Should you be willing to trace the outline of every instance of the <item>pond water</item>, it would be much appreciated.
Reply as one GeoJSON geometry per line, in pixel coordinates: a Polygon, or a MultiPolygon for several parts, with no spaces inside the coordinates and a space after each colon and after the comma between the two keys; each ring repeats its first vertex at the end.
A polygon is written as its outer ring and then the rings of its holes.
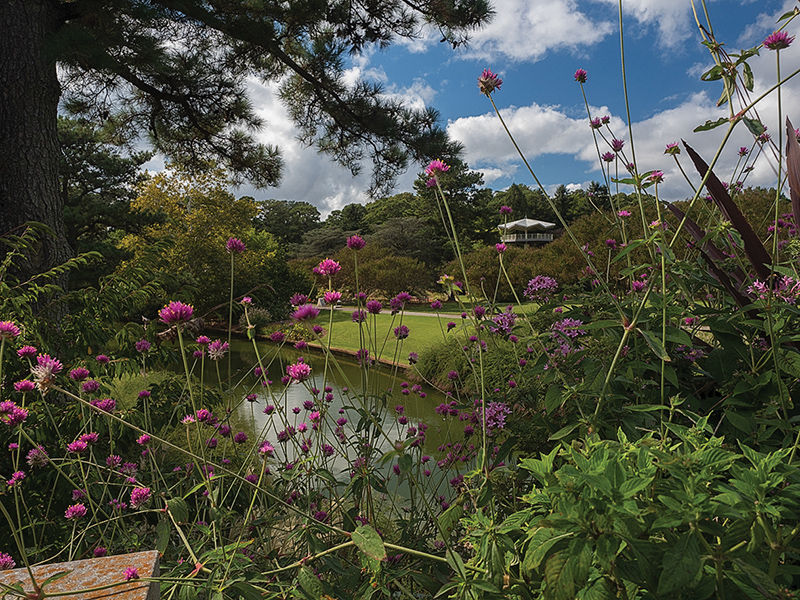
{"type": "MultiPolygon", "coordinates": [[[[347,418],[349,422],[347,433],[351,433],[360,416],[351,407],[368,409],[387,435],[369,438],[374,448],[383,451],[391,449],[395,442],[406,439],[407,429],[425,423],[428,427],[423,448],[426,454],[436,455],[440,444],[462,438],[463,427],[452,419],[444,420],[434,409],[447,399],[444,394],[427,386],[416,386],[403,380],[403,371],[386,366],[375,366],[365,370],[355,361],[346,357],[326,357],[319,351],[307,349],[299,351],[290,346],[279,347],[271,343],[259,343],[259,353],[272,385],[264,386],[255,372],[258,362],[252,342],[245,340],[233,340],[231,346],[232,391],[225,396],[235,414],[231,424],[260,439],[267,439],[278,449],[278,434],[290,425],[296,429],[303,423],[310,427],[309,414],[325,406],[327,432],[332,435],[337,419],[347,418]],[[311,368],[311,375],[305,382],[286,385],[281,382],[281,377],[286,374],[286,367],[302,358],[311,368]],[[271,414],[265,414],[264,409],[269,406],[275,407],[271,414]],[[402,423],[401,416],[405,416],[407,423],[402,423]]],[[[221,380],[227,380],[227,356],[217,363],[206,359],[204,378],[207,386],[218,383],[217,366],[221,380]]],[[[292,460],[298,456],[297,448],[292,449],[291,444],[280,444],[285,459],[292,460]]],[[[332,459],[335,466],[346,467],[346,459],[342,456],[332,459]]]]}

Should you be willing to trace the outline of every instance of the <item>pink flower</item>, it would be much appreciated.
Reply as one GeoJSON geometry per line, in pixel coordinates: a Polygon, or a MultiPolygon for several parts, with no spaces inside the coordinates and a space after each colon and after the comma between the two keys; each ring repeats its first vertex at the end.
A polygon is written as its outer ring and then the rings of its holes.
{"type": "Polygon", "coordinates": [[[100,385],[98,381],[94,380],[90,380],[83,382],[82,387],[83,392],[88,393],[94,393],[99,389],[100,385]]]}
{"type": "Polygon", "coordinates": [[[131,508],[138,508],[147,502],[151,496],[151,492],[150,488],[144,487],[137,487],[132,490],[130,496],[130,504],[131,508]]]}
{"type": "Polygon", "coordinates": [[[93,556],[96,557],[103,557],[107,555],[107,548],[100,546],[93,550],[93,556]]]}
{"type": "Polygon", "coordinates": [[[270,443],[269,441],[263,441],[259,446],[259,453],[266,456],[272,456],[274,451],[274,447],[270,443]]]}
{"type": "Polygon", "coordinates": [[[135,579],[139,579],[139,575],[137,567],[129,567],[124,570],[124,574],[126,581],[130,581],[135,579]]]}
{"type": "Polygon", "coordinates": [[[229,253],[235,253],[240,254],[246,251],[246,247],[242,240],[232,237],[227,240],[226,245],[226,251],[229,253]]]}
{"type": "Polygon", "coordinates": [[[495,245],[497,252],[501,254],[505,252],[507,248],[507,246],[503,243],[499,243],[495,245]]]}
{"type": "Polygon", "coordinates": [[[435,177],[439,174],[449,171],[450,167],[441,160],[439,159],[433,159],[428,165],[425,169],[425,173],[430,177],[435,177]]]}
{"type": "Polygon", "coordinates": [[[323,297],[326,303],[330,305],[334,304],[340,300],[342,296],[340,292],[336,291],[326,291],[323,297]]]}
{"type": "Polygon", "coordinates": [[[66,445],[68,451],[80,454],[87,450],[88,446],[87,442],[83,440],[78,439],[66,445]]]}
{"type": "Polygon", "coordinates": [[[601,157],[603,161],[607,162],[611,162],[615,159],[615,155],[614,154],[610,152],[605,152],[601,157]]]}
{"type": "Polygon", "coordinates": [[[12,557],[8,554],[0,551],[0,570],[9,570],[15,568],[16,564],[12,557]]]}
{"type": "Polygon", "coordinates": [[[664,154],[672,155],[676,155],[680,154],[680,148],[677,142],[667,143],[664,154]]]}
{"type": "Polygon", "coordinates": [[[580,83],[586,83],[587,79],[587,73],[584,69],[580,68],[575,71],[574,77],[575,81],[579,82],[580,83]]]}
{"type": "Polygon", "coordinates": [[[63,366],[61,362],[51,357],[47,354],[41,354],[37,356],[37,364],[31,370],[34,380],[41,391],[46,392],[53,383],[54,377],[62,370],[63,366]]]}
{"type": "Polygon", "coordinates": [[[590,128],[593,129],[597,129],[601,128],[602,124],[601,125],[601,120],[599,117],[597,118],[590,119],[590,128]]]}
{"type": "Polygon", "coordinates": [[[10,487],[18,486],[25,477],[26,476],[24,471],[15,471],[12,475],[7,481],[7,485],[10,487]]]}
{"type": "Polygon", "coordinates": [[[311,367],[305,363],[300,359],[297,363],[289,365],[286,367],[287,375],[295,382],[300,382],[308,378],[311,373],[311,367]]]}
{"type": "Polygon", "coordinates": [[[166,324],[169,325],[184,323],[190,320],[193,314],[193,306],[177,301],[171,301],[161,309],[160,309],[158,314],[161,321],[166,324]]]}
{"type": "Polygon", "coordinates": [[[314,319],[319,315],[319,311],[314,305],[310,304],[305,304],[298,307],[296,311],[292,314],[292,318],[298,321],[310,320],[314,319]]]}
{"type": "Polygon", "coordinates": [[[110,362],[110,358],[106,355],[102,354],[96,356],[96,361],[102,364],[107,364],[110,362]]]}
{"type": "Polygon", "coordinates": [[[25,392],[32,391],[35,387],[35,383],[30,380],[22,380],[14,383],[14,387],[15,391],[20,392],[25,392]]]}
{"type": "Polygon", "coordinates": [[[143,434],[137,438],[137,442],[138,444],[143,446],[148,444],[151,440],[152,439],[150,435],[146,434],[143,434]]]}
{"type": "Polygon", "coordinates": [[[359,250],[365,247],[365,243],[364,239],[357,235],[353,235],[347,239],[346,244],[349,249],[354,250],[359,250]]]}
{"type": "Polygon", "coordinates": [[[658,183],[662,182],[664,177],[664,173],[661,171],[653,171],[648,175],[648,179],[654,183],[658,183]]]}
{"type": "Polygon", "coordinates": [[[31,358],[37,354],[37,350],[34,346],[26,345],[16,351],[20,358],[31,358]]]}
{"type": "Polygon", "coordinates": [[[611,146],[613,151],[617,153],[618,153],[622,150],[624,145],[624,141],[616,138],[613,138],[611,142],[611,146]]]}
{"type": "Polygon", "coordinates": [[[77,367],[79,368],[72,369],[69,374],[70,379],[77,381],[82,381],[87,378],[90,374],[89,370],[83,367],[77,367]]]}
{"type": "Polygon", "coordinates": [[[99,410],[105,412],[110,413],[114,411],[116,407],[116,401],[111,398],[104,398],[106,399],[93,400],[89,403],[94,407],[99,410]]]}
{"type": "Polygon", "coordinates": [[[65,514],[65,518],[69,520],[77,519],[83,517],[87,514],[87,510],[85,505],[81,503],[77,503],[70,506],[66,509],[65,514]]]}
{"type": "Polygon", "coordinates": [[[5,340],[10,340],[20,335],[20,330],[18,326],[11,321],[0,321],[0,339],[5,340]]]}
{"type": "Polygon", "coordinates": [[[337,273],[341,270],[340,264],[332,259],[326,258],[320,262],[318,266],[313,269],[313,272],[319,275],[326,276],[331,276],[337,273]]]}
{"type": "Polygon", "coordinates": [[[774,50],[778,50],[788,48],[794,39],[794,36],[790,36],[786,31],[776,31],[771,34],[763,41],[763,45],[769,49],[774,50]]]}
{"type": "Polygon", "coordinates": [[[478,79],[478,86],[481,93],[488,96],[495,90],[499,90],[503,82],[498,75],[494,73],[486,67],[478,79]]]}
{"type": "Polygon", "coordinates": [[[210,343],[211,341],[210,337],[203,335],[201,335],[196,338],[196,342],[201,345],[206,345],[210,343]]]}
{"type": "Polygon", "coordinates": [[[135,343],[135,348],[139,353],[143,353],[148,351],[151,347],[151,343],[145,339],[141,339],[135,343]]]}
{"type": "Polygon", "coordinates": [[[29,414],[28,410],[18,406],[12,401],[4,401],[0,403],[0,421],[1,421],[10,426],[20,425],[26,420],[29,414]]]}
{"type": "Polygon", "coordinates": [[[251,305],[253,301],[251,297],[247,296],[243,296],[239,302],[242,305],[251,305]]]}
{"type": "Polygon", "coordinates": [[[374,300],[369,300],[366,304],[366,308],[368,313],[373,314],[379,314],[383,307],[380,301],[374,300]]]}
{"type": "Polygon", "coordinates": [[[503,215],[511,215],[513,211],[512,207],[506,205],[502,205],[499,210],[500,214],[503,215]]]}
{"type": "Polygon", "coordinates": [[[738,153],[739,156],[742,157],[746,156],[749,152],[748,148],[746,147],[740,147],[738,153]]]}
{"type": "Polygon", "coordinates": [[[632,213],[630,211],[626,210],[621,210],[617,212],[617,216],[623,218],[629,217],[632,213]]]}
{"type": "Polygon", "coordinates": [[[228,350],[229,346],[228,342],[223,342],[218,339],[211,342],[208,346],[209,358],[213,360],[218,360],[222,359],[225,354],[228,350]]]}

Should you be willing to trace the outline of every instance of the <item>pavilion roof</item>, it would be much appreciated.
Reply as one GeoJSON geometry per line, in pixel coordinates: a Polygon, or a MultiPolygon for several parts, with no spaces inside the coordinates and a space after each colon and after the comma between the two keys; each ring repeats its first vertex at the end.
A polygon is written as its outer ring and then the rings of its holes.
{"type": "Polygon", "coordinates": [[[556,227],[555,223],[533,219],[529,219],[525,218],[499,225],[498,228],[504,231],[518,230],[525,231],[533,231],[549,229],[556,227]]]}

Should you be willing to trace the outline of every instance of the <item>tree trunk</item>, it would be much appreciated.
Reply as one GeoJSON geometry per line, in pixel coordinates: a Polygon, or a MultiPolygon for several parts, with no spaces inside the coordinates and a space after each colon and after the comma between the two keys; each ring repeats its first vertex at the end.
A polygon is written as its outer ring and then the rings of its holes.
{"type": "MultiPolygon", "coordinates": [[[[20,266],[24,275],[41,272],[66,260],[72,254],[64,233],[63,214],[63,199],[59,191],[59,147],[57,129],[57,109],[60,96],[60,86],[57,78],[55,53],[47,49],[48,45],[61,23],[58,3],[54,0],[0,0],[0,235],[21,234],[24,229],[21,225],[28,221],[39,221],[52,229],[54,235],[45,237],[29,258],[28,264],[20,266]]],[[[0,246],[1,257],[8,249],[0,246]]]]}

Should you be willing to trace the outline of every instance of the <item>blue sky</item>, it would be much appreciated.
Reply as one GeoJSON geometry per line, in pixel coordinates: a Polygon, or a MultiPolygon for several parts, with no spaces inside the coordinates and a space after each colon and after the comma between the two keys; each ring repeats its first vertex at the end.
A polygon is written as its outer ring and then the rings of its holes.
{"type": "MultiPolygon", "coordinates": [[[[616,0],[494,0],[496,15],[492,23],[474,34],[470,47],[454,51],[440,42],[436,32],[423,30],[419,41],[398,43],[383,51],[373,50],[354,58],[346,76],[351,82],[360,77],[383,83],[386,93],[398,96],[411,105],[436,107],[451,135],[463,144],[469,166],[484,173],[487,186],[500,190],[515,182],[532,184],[484,96],[478,92],[476,78],[485,66],[500,74],[505,83],[494,98],[545,186],[581,186],[602,179],[579,86],[572,77],[578,67],[588,70],[587,95],[594,115],[609,115],[616,135],[628,139],[622,90],[616,0]]],[[[661,190],[669,199],[683,198],[690,190],[672,162],[662,154],[666,143],[684,138],[710,159],[721,136],[720,131],[692,134],[695,125],[725,115],[725,109],[714,106],[721,89],[719,82],[700,82],[700,74],[713,64],[707,50],[700,43],[689,0],[625,0],[624,7],[625,42],[631,115],[640,170],[661,169],[667,174],[661,190]]],[[[239,191],[257,197],[310,201],[324,214],[351,202],[366,202],[367,175],[356,177],[295,140],[295,131],[272,88],[253,81],[251,88],[256,108],[268,123],[259,137],[282,148],[286,165],[284,179],[278,188],[255,191],[244,187],[239,191]]],[[[784,0],[733,1],[718,0],[707,3],[715,33],[730,52],[758,44],[776,28],[776,19],[796,3],[784,0]]],[[[764,50],[751,61],[756,78],[756,93],[775,83],[775,52],[764,50]]],[[[783,91],[784,108],[799,126],[800,122],[800,84],[791,80],[783,91]]],[[[735,149],[753,142],[742,126],[721,159],[722,179],[735,163],[735,149]]],[[[774,185],[773,169],[763,160],[750,175],[750,185],[774,185]]],[[[800,42],[781,54],[784,75],[800,66],[800,42]]],[[[764,100],[762,116],[774,134],[777,121],[774,96],[764,100]]],[[[399,178],[396,192],[409,190],[418,168],[399,178]]],[[[787,29],[796,34],[795,21],[787,29]]]]}

